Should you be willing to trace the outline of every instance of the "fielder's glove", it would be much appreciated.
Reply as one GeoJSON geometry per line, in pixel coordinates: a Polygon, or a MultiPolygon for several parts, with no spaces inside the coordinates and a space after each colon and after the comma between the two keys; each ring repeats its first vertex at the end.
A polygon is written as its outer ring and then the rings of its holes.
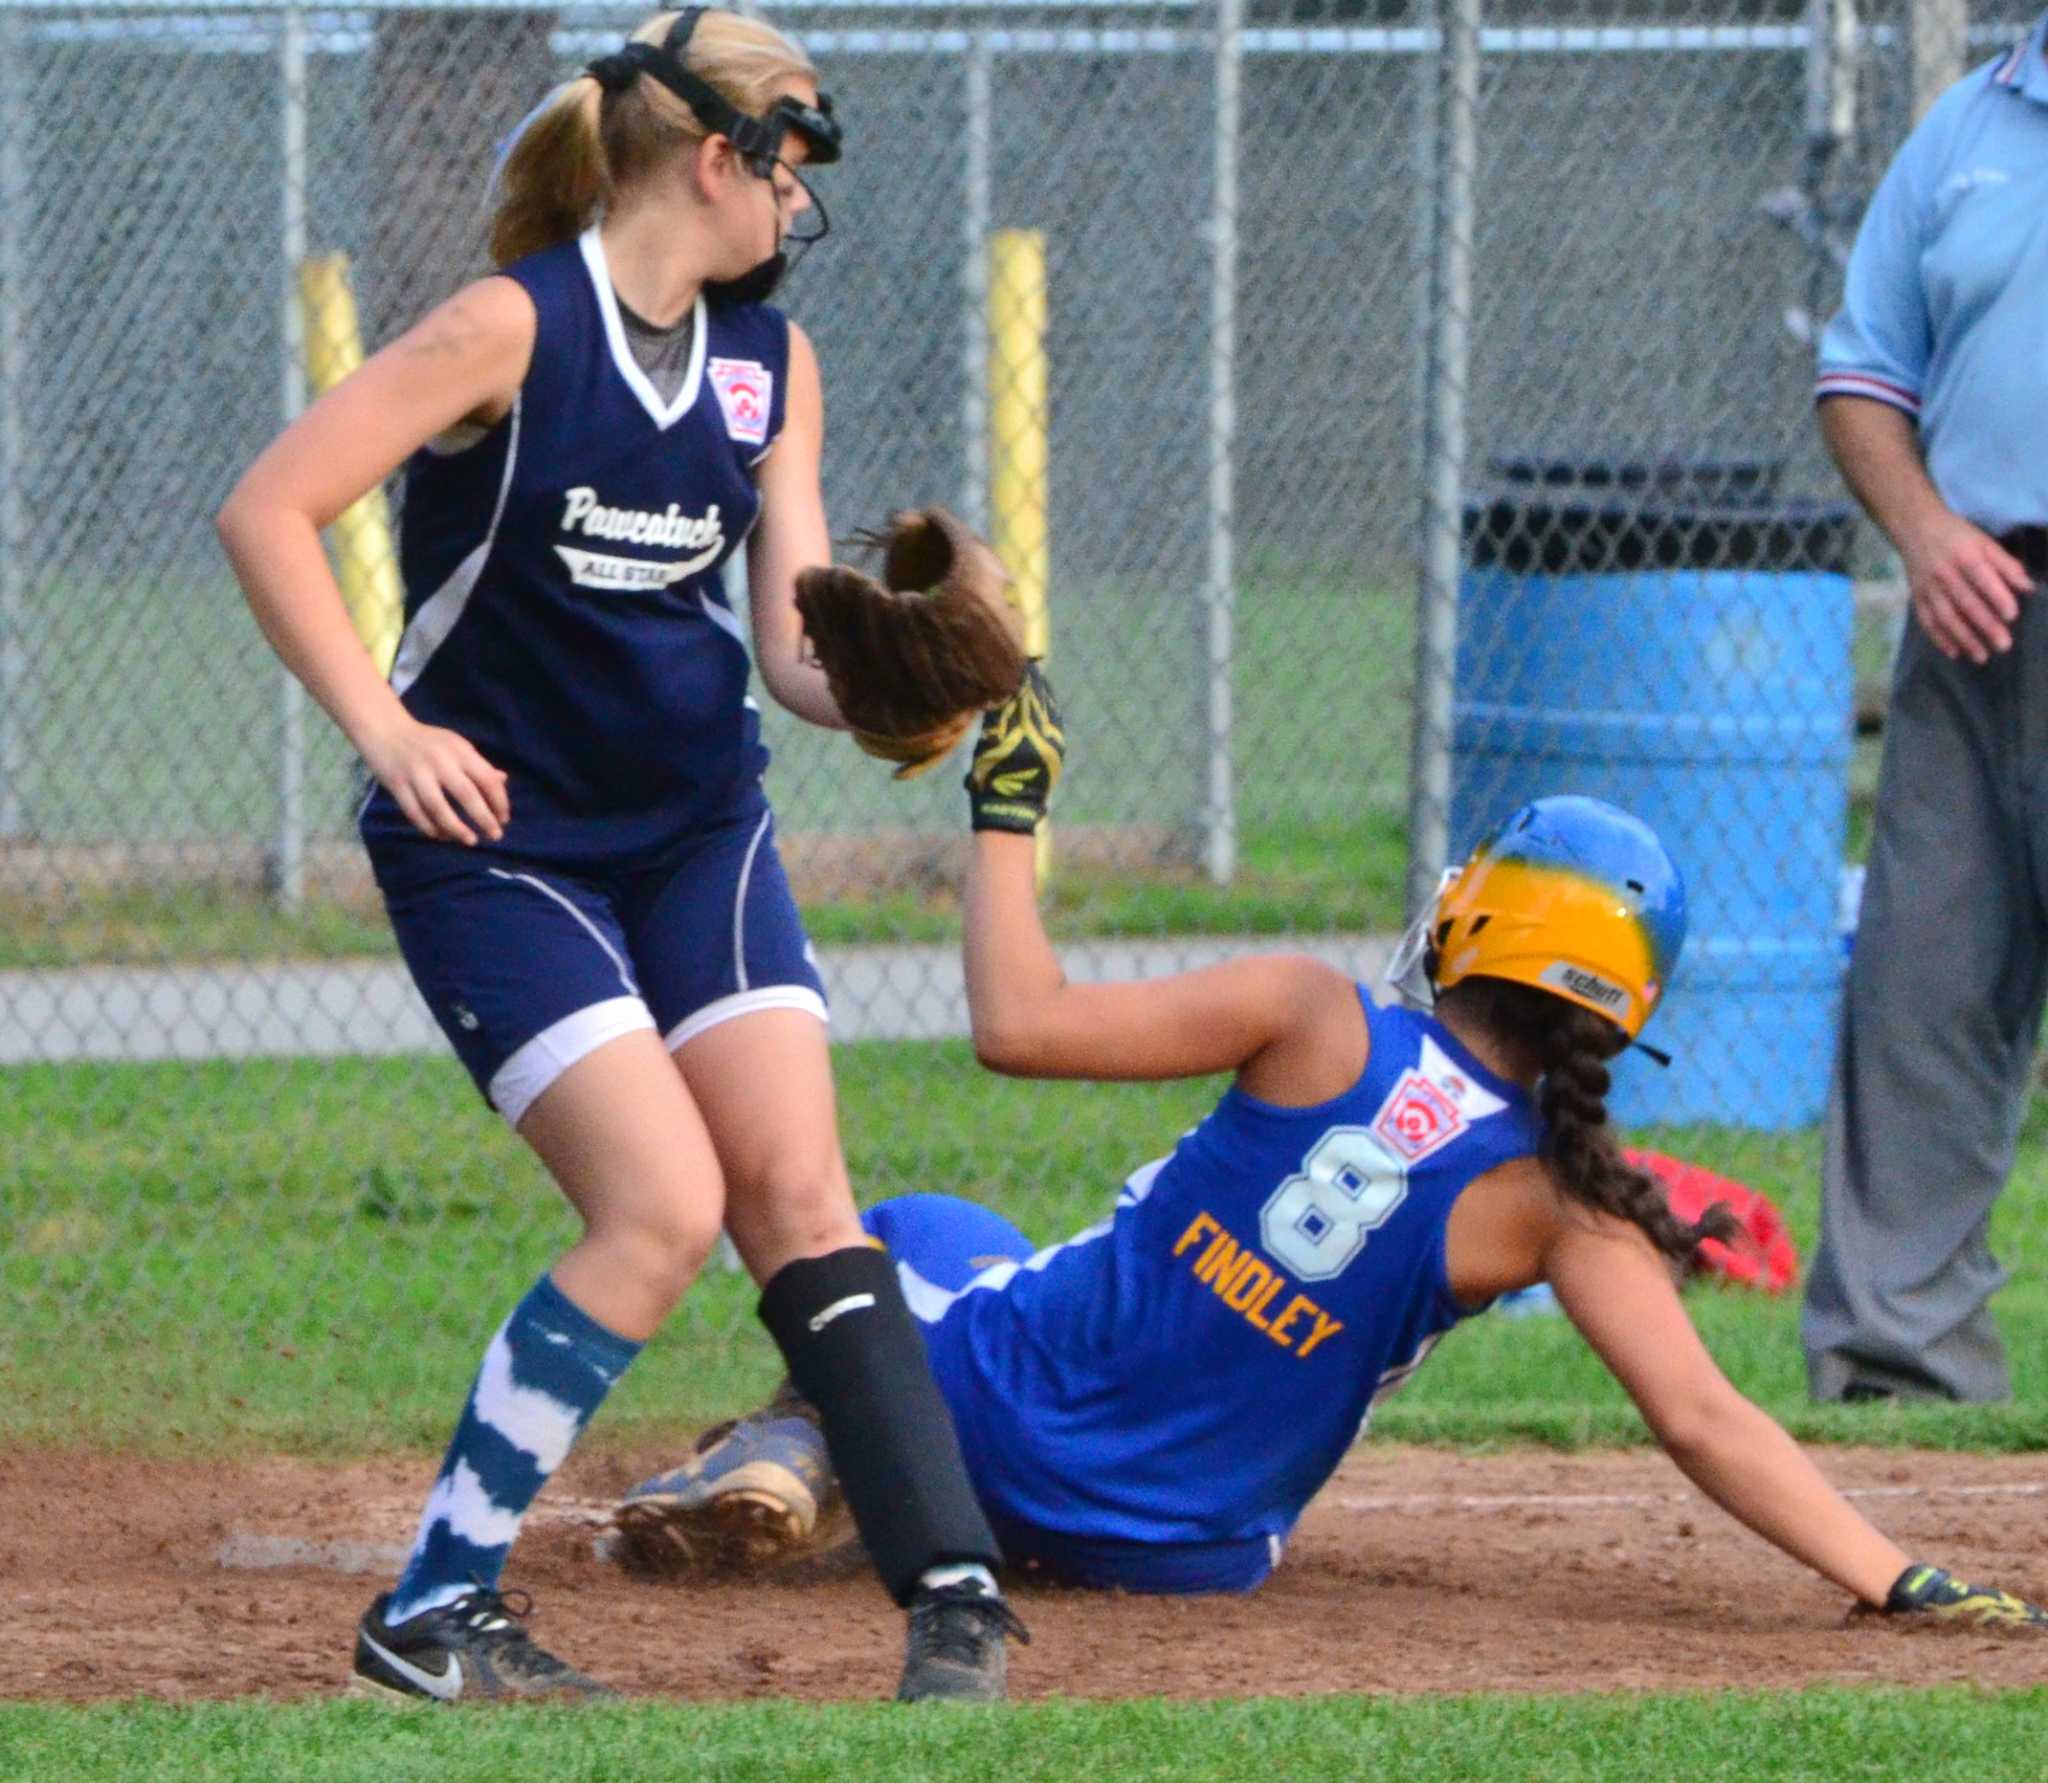
{"type": "Polygon", "coordinates": [[[2048,1612],[2004,1590],[1969,1585],[1939,1568],[1917,1564],[1908,1567],[1893,1584],[1884,1607],[1884,1614],[1925,1613],[1949,1621],[2048,1628],[2048,1612]]]}
{"type": "Polygon", "coordinates": [[[1032,834],[1045,814],[1051,793],[1064,769],[1065,738],[1057,705],[1040,666],[1034,661],[1026,664],[1023,684],[1013,697],[987,715],[966,779],[973,829],[1032,834]]]}
{"type": "Polygon", "coordinates": [[[870,754],[899,764],[896,779],[912,778],[937,764],[965,736],[976,715],[1013,696],[1023,681],[1024,663],[1016,615],[1004,597],[1009,578],[990,548],[948,510],[930,507],[893,514],[885,530],[855,535],[859,542],[882,552],[881,579],[841,564],[807,568],[796,579],[796,601],[809,646],[858,745],[870,754]]]}

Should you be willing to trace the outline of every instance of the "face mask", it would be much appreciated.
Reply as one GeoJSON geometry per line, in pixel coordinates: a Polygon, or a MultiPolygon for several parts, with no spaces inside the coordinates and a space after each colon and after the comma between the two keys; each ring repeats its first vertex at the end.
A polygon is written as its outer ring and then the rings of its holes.
{"type": "Polygon", "coordinates": [[[714,304],[737,305],[766,303],[777,290],[790,265],[790,256],[779,250],[744,274],[731,280],[706,281],[702,289],[706,301],[714,304]]]}
{"type": "Polygon", "coordinates": [[[1431,968],[1431,941],[1443,896],[1462,872],[1462,865],[1443,868],[1435,895],[1401,937],[1383,970],[1382,982],[1412,1006],[1427,1010],[1433,1007],[1436,995],[1431,968]]]}

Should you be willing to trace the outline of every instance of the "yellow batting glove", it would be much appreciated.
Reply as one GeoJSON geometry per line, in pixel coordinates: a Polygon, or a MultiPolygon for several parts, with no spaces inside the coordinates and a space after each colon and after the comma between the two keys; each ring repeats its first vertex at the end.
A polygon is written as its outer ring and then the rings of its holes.
{"type": "Polygon", "coordinates": [[[965,782],[969,794],[973,829],[1033,834],[1046,811],[1049,798],[1064,769],[1065,738],[1056,701],[1037,661],[1028,662],[1024,683],[1013,697],[988,713],[965,782]]]}
{"type": "Polygon", "coordinates": [[[1916,1612],[1925,1613],[1947,1620],[1996,1625],[2048,1627],[2048,1612],[2002,1589],[1973,1586],[1934,1566],[1912,1565],[1893,1584],[1884,1607],[1886,1615],[1916,1612]]]}

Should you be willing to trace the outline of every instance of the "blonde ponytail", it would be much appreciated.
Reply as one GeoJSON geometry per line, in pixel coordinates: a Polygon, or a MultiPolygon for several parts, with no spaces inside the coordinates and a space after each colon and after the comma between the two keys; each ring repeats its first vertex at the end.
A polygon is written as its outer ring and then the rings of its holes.
{"type": "Polygon", "coordinates": [[[578,237],[596,217],[612,191],[600,132],[601,90],[593,77],[580,76],[555,89],[547,103],[531,117],[508,152],[498,177],[499,197],[490,228],[489,245],[493,265],[501,267],[527,255],[578,237]]]}

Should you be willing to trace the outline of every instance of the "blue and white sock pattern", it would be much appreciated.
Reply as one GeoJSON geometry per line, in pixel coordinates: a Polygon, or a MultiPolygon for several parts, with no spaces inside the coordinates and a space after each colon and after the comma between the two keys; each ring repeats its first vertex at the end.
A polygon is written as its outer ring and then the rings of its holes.
{"type": "Polygon", "coordinates": [[[495,1587],[526,1511],[607,1394],[643,1346],[607,1330],[570,1301],[544,1273],[492,1339],[422,1518],[417,1538],[384,1617],[390,1626],[454,1601],[479,1585],[495,1587]]]}

